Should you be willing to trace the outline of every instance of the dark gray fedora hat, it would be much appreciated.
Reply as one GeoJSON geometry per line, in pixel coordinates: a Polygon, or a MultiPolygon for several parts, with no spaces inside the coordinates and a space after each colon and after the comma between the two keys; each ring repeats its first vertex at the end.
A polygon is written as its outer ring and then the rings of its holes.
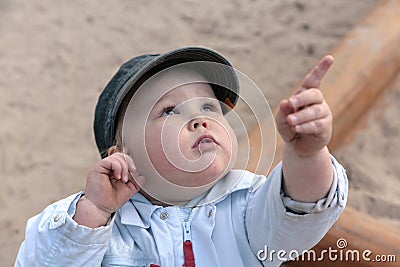
{"type": "Polygon", "coordinates": [[[94,126],[94,133],[97,146],[102,158],[107,156],[107,151],[113,144],[115,136],[118,112],[123,101],[127,94],[133,90],[137,90],[139,86],[152,76],[161,71],[172,66],[184,63],[193,62],[209,62],[218,63],[227,67],[221,68],[203,67],[204,72],[203,76],[215,76],[210,80],[222,80],[217,84],[211,85],[218,100],[233,108],[238,99],[239,89],[239,84],[237,76],[229,61],[224,56],[213,50],[201,47],[184,47],[161,54],[147,54],[135,57],[124,63],[108,83],[100,95],[95,109],[94,126]]]}

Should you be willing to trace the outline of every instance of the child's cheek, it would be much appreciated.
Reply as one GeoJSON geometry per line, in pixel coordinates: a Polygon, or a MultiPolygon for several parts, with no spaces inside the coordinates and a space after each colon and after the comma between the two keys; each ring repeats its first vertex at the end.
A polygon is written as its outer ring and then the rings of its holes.
{"type": "Polygon", "coordinates": [[[236,135],[230,125],[227,128],[228,132],[229,146],[230,152],[229,169],[233,168],[234,165],[236,161],[238,152],[238,143],[236,135]]]}

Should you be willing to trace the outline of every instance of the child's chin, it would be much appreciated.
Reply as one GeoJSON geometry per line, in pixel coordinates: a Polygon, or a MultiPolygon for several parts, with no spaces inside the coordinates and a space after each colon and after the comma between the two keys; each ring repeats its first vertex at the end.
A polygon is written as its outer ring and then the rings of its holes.
{"type": "Polygon", "coordinates": [[[172,181],[169,178],[170,182],[174,183],[179,186],[190,187],[199,187],[204,186],[215,183],[216,182],[225,175],[230,170],[229,168],[228,170],[226,166],[217,167],[213,166],[211,166],[206,169],[199,172],[189,172],[184,174],[181,181],[172,181]]]}
{"type": "Polygon", "coordinates": [[[217,181],[227,174],[227,173],[231,168],[228,167],[230,166],[222,165],[220,166],[211,166],[205,170],[199,175],[201,177],[199,177],[201,181],[201,185],[197,185],[200,186],[202,186],[207,185],[211,183],[215,183],[217,181]]]}

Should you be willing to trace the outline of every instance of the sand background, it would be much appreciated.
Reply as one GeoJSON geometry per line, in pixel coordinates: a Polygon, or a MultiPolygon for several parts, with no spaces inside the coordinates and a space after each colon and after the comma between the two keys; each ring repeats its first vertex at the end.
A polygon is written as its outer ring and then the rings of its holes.
{"type": "MultiPolygon", "coordinates": [[[[250,76],[262,90],[271,105],[275,106],[322,56],[329,52],[343,35],[372,9],[377,0],[346,0],[324,1],[320,0],[218,1],[130,1],[126,0],[110,1],[50,1],[0,0],[0,181],[0,266],[12,266],[20,243],[23,239],[26,220],[53,202],[82,189],[88,169],[99,159],[92,132],[93,111],[99,93],[120,65],[126,60],[138,54],[164,52],[177,47],[196,45],[210,47],[224,54],[236,68],[250,76]]],[[[370,115],[363,128],[348,145],[334,153],[349,170],[350,188],[349,205],[395,226],[400,226],[400,168],[398,164],[400,145],[399,138],[400,88],[399,83],[381,101],[378,112],[370,115]]]]}

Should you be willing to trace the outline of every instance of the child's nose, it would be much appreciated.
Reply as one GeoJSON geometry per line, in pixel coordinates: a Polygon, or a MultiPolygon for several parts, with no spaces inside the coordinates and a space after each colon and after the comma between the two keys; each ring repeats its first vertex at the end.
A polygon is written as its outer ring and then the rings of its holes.
{"type": "Polygon", "coordinates": [[[202,117],[197,117],[193,119],[189,122],[189,130],[193,131],[199,128],[206,128],[206,130],[209,126],[209,123],[206,118],[202,117]]]}

